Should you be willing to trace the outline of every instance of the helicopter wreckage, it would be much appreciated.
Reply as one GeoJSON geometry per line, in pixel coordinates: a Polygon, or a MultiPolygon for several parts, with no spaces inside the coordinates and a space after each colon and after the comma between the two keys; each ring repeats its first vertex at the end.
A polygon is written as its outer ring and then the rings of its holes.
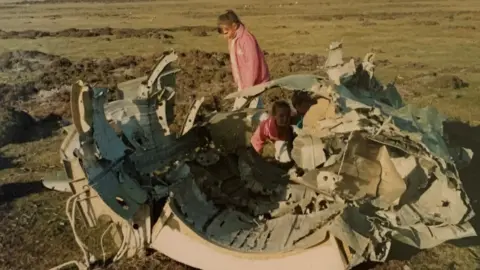
{"type": "Polygon", "coordinates": [[[229,95],[227,99],[242,99],[244,104],[272,88],[310,92],[317,100],[304,117],[304,127],[296,130],[289,168],[273,164],[249,149],[250,137],[263,110],[241,107],[230,112],[214,112],[201,121],[194,121],[203,99],[193,102],[188,116],[179,134],[170,133],[169,124],[173,118],[176,70],[171,66],[178,56],[173,52],[163,57],[149,76],[118,84],[124,98],[106,104],[106,89],[92,88],[80,81],[73,86],[71,97],[73,124],[66,128],[68,134],[61,147],[61,161],[64,166],[63,181],[45,180],[44,185],[50,188],[72,192],[66,211],[85,260],[69,262],[87,270],[95,259],[75,231],[75,214],[78,208],[89,226],[97,226],[100,218],[106,217],[112,222],[108,228],[119,249],[112,261],[141,254],[149,247],[189,266],[207,270],[242,269],[348,269],[367,260],[381,262],[386,260],[393,239],[420,249],[430,248],[449,240],[477,235],[469,222],[474,213],[460,181],[457,167],[467,165],[473,154],[469,149],[450,149],[443,135],[443,117],[434,109],[406,105],[393,84],[381,85],[373,75],[373,54],[368,54],[357,67],[353,60],[344,63],[341,43],[332,43],[325,66],[329,78],[302,74],[284,77],[229,95]]]}

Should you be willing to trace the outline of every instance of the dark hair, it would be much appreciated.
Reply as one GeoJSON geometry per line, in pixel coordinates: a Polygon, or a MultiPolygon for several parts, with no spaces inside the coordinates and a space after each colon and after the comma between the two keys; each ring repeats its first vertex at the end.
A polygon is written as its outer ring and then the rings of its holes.
{"type": "Polygon", "coordinates": [[[274,102],[272,106],[271,113],[273,115],[275,115],[278,109],[283,108],[288,109],[290,112],[291,108],[289,104],[289,103],[283,100],[279,100],[279,101],[274,102]]]}
{"type": "Polygon", "coordinates": [[[234,23],[239,24],[241,24],[241,22],[239,18],[236,13],[232,10],[226,10],[226,13],[224,13],[218,16],[218,24],[223,24],[230,25],[234,23]]]}
{"type": "Polygon", "coordinates": [[[311,102],[312,98],[310,96],[308,92],[302,91],[297,91],[299,90],[295,91],[294,92],[292,96],[292,104],[295,108],[305,102],[311,102]]]}

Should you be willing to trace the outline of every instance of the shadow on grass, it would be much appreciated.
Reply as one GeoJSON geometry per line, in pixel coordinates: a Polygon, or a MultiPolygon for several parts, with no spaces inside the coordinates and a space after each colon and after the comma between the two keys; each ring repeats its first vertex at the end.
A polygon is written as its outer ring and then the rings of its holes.
{"type": "Polygon", "coordinates": [[[43,186],[41,181],[35,181],[31,182],[26,182],[8,183],[0,185],[0,204],[9,203],[16,199],[20,198],[36,193],[46,190],[43,186]]]}
{"type": "Polygon", "coordinates": [[[15,158],[10,157],[6,157],[1,154],[3,153],[0,153],[0,170],[6,169],[13,168],[17,166],[19,165],[15,163],[15,158]]]}
{"type": "MultiPolygon", "coordinates": [[[[480,232],[480,184],[480,180],[478,177],[480,174],[480,126],[473,127],[465,123],[456,121],[445,123],[444,128],[445,132],[449,138],[450,142],[453,146],[460,146],[471,149],[474,154],[473,159],[469,166],[460,170],[460,178],[463,184],[464,189],[468,196],[476,216],[470,221],[477,233],[480,232]]],[[[451,243],[461,247],[472,246],[476,246],[480,245],[480,236],[452,241],[451,243]]]]}
{"type": "Polygon", "coordinates": [[[39,140],[50,137],[63,126],[61,123],[63,121],[61,116],[55,114],[51,114],[46,117],[40,120],[33,125],[27,129],[28,135],[22,137],[16,143],[20,143],[31,142],[39,140]]]}

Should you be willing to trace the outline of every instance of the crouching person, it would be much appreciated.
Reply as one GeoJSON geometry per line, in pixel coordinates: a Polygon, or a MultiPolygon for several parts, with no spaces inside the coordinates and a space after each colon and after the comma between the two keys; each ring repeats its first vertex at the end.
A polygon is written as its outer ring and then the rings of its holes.
{"type": "Polygon", "coordinates": [[[314,105],[316,101],[312,98],[308,92],[300,91],[295,91],[292,97],[292,104],[296,111],[296,115],[293,117],[292,122],[294,124],[299,128],[302,129],[303,127],[303,120],[305,115],[312,105],[314,105]]]}
{"type": "Polygon", "coordinates": [[[275,145],[275,157],[277,161],[284,163],[291,161],[290,155],[291,145],[293,138],[293,131],[290,125],[291,123],[291,113],[292,113],[290,105],[285,101],[278,101],[273,104],[271,111],[271,115],[265,120],[261,122],[252,136],[251,141],[252,146],[257,153],[261,154],[264,145],[267,140],[273,142],[275,145]]]}

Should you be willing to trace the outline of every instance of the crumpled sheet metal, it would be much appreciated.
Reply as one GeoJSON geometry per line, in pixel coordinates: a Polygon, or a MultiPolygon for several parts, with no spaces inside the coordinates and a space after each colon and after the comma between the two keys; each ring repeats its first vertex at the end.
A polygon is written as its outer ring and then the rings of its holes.
{"type": "Polygon", "coordinates": [[[162,57],[149,76],[145,76],[124,82],[118,84],[118,88],[121,92],[124,99],[130,100],[141,99],[145,99],[149,98],[153,95],[158,94],[160,90],[164,89],[166,87],[174,87],[175,83],[175,78],[174,74],[180,70],[171,68],[171,63],[177,60],[179,56],[174,52],[172,52],[163,56],[162,57]]]}
{"type": "MultiPolygon", "coordinates": [[[[327,117],[315,115],[318,119],[306,121],[306,129],[299,131],[302,136],[311,135],[322,139],[326,145],[327,159],[326,166],[315,169],[318,173],[324,171],[340,174],[340,179],[333,182],[333,195],[347,200],[349,205],[343,213],[330,227],[331,232],[354,250],[354,255],[350,267],[366,259],[377,261],[384,261],[389,251],[391,238],[387,236],[418,248],[430,248],[449,240],[477,235],[475,231],[469,223],[474,214],[469,201],[462,187],[454,161],[468,161],[472,156],[469,150],[454,151],[448,147],[443,137],[443,117],[433,108],[417,108],[412,105],[403,105],[403,101],[392,84],[380,89],[377,84],[362,84],[362,89],[358,88],[356,74],[346,70],[344,75],[338,73],[344,63],[336,59],[329,59],[327,68],[335,69],[334,77],[329,78],[338,85],[325,106],[333,106],[337,108],[335,114],[327,117]],[[341,151],[329,149],[328,141],[338,137],[343,143],[341,151]],[[377,210],[373,213],[364,213],[358,210],[367,205],[377,210]],[[458,153],[454,159],[451,152],[458,153]],[[365,89],[366,85],[372,88],[365,89]],[[382,91],[388,91],[388,95],[382,91]]],[[[368,67],[370,79],[375,80],[371,59],[372,55],[367,55],[364,67],[368,67]]],[[[341,46],[335,45],[330,48],[337,51],[329,57],[341,58],[341,46]]],[[[308,181],[310,171],[302,177],[308,181]]]]}
{"type": "Polygon", "coordinates": [[[224,99],[230,99],[242,97],[255,97],[267,90],[275,87],[279,87],[287,90],[312,91],[314,88],[314,86],[323,85],[327,86],[327,85],[323,78],[319,76],[315,75],[305,74],[299,74],[295,75],[291,75],[277,79],[272,80],[268,82],[264,83],[239,91],[227,95],[224,99]]]}
{"type": "MultiPolygon", "coordinates": [[[[374,76],[373,54],[368,54],[360,65],[355,68],[353,61],[343,64],[341,43],[334,43],[326,65],[328,80],[315,75],[292,75],[231,94],[227,98],[245,97],[252,98],[273,87],[315,92],[319,98],[304,117],[304,128],[300,130],[293,151],[298,167],[285,171],[247,150],[254,122],[251,117],[261,111],[251,109],[215,114],[202,125],[194,125],[185,135],[178,137],[169,134],[163,125],[168,122],[167,104],[172,102],[173,70],[162,68],[153,73],[161,79],[148,80],[147,84],[138,86],[137,98],[113,102],[105,106],[105,89],[88,89],[80,84],[71,92],[82,93],[83,103],[78,98],[76,108],[84,107],[83,119],[76,117],[73,122],[81,136],[79,154],[90,185],[113,211],[124,219],[133,220],[146,205],[153,206],[150,198],[159,199],[169,195],[168,204],[177,217],[199,235],[219,246],[242,253],[281,253],[305,249],[321,244],[329,236],[335,236],[353,251],[348,266],[352,267],[365,260],[384,261],[389,254],[392,238],[418,248],[429,248],[449,240],[477,235],[469,222],[474,213],[460,181],[455,164],[465,165],[472,156],[471,151],[450,149],[443,138],[442,117],[434,108],[419,109],[404,103],[394,85],[381,86],[374,76]]],[[[148,231],[151,226],[142,225],[148,231]]]]}
{"type": "MultiPolygon", "coordinates": [[[[325,173],[340,173],[342,179],[337,179],[333,182],[319,182],[308,172],[294,181],[320,192],[330,192],[334,185],[333,197],[353,200],[355,205],[369,204],[378,209],[378,214],[371,216],[355,212],[355,217],[349,217],[349,212],[345,212],[345,219],[352,221],[337,224],[332,233],[353,248],[356,254],[351,266],[366,260],[383,261],[388,254],[391,239],[385,236],[390,234],[406,243],[421,248],[433,246],[452,239],[475,235],[473,227],[466,225],[473,214],[470,204],[463,191],[455,166],[451,166],[455,160],[468,161],[468,152],[453,159],[443,137],[443,125],[444,117],[433,108],[417,108],[411,105],[405,105],[394,85],[381,86],[374,76],[373,54],[368,53],[360,67],[355,68],[352,62],[344,64],[342,59],[341,46],[331,46],[336,51],[330,54],[326,66],[330,81],[337,86],[329,89],[308,112],[304,119],[304,130],[297,130],[300,136],[312,136],[325,140],[334,137],[341,138],[346,149],[349,141],[348,134],[360,134],[368,141],[377,145],[377,153],[374,157],[364,158],[369,155],[365,149],[352,159],[344,159],[342,152],[332,152],[327,154],[324,170],[320,169],[314,175],[325,173]],[[361,233],[368,245],[358,245],[359,237],[349,231],[358,232],[358,218],[366,219],[373,230],[366,230],[361,233]],[[425,226],[432,223],[441,226],[442,230],[436,230],[439,234],[424,234],[425,226]],[[400,159],[409,159],[411,167],[408,174],[398,164],[400,159]],[[362,165],[360,174],[354,174],[362,165]],[[398,219],[402,220],[401,224],[393,223],[398,219]],[[458,224],[462,224],[463,231],[458,229],[458,224]],[[346,193],[334,194],[343,189],[346,193]],[[444,193],[444,199],[437,196],[444,193]],[[376,166],[378,171],[372,171],[376,166]],[[450,187],[453,182],[455,188],[450,187]],[[350,185],[344,185],[350,181],[350,185]]],[[[241,96],[255,96],[272,87],[280,86],[288,90],[313,91],[318,84],[305,75],[282,78],[241,92],[235,93],[226,98],[241,96]],[[300,84],[297,80],[304,80],[300,84]]],[[[322,81],[323,85],[329,86],[329,82],[322,81]]],[[[303,169],[312,169],[310,164],[303,169]]],[[[334,178],[325,176],[328,181],[334,178]]]]}

